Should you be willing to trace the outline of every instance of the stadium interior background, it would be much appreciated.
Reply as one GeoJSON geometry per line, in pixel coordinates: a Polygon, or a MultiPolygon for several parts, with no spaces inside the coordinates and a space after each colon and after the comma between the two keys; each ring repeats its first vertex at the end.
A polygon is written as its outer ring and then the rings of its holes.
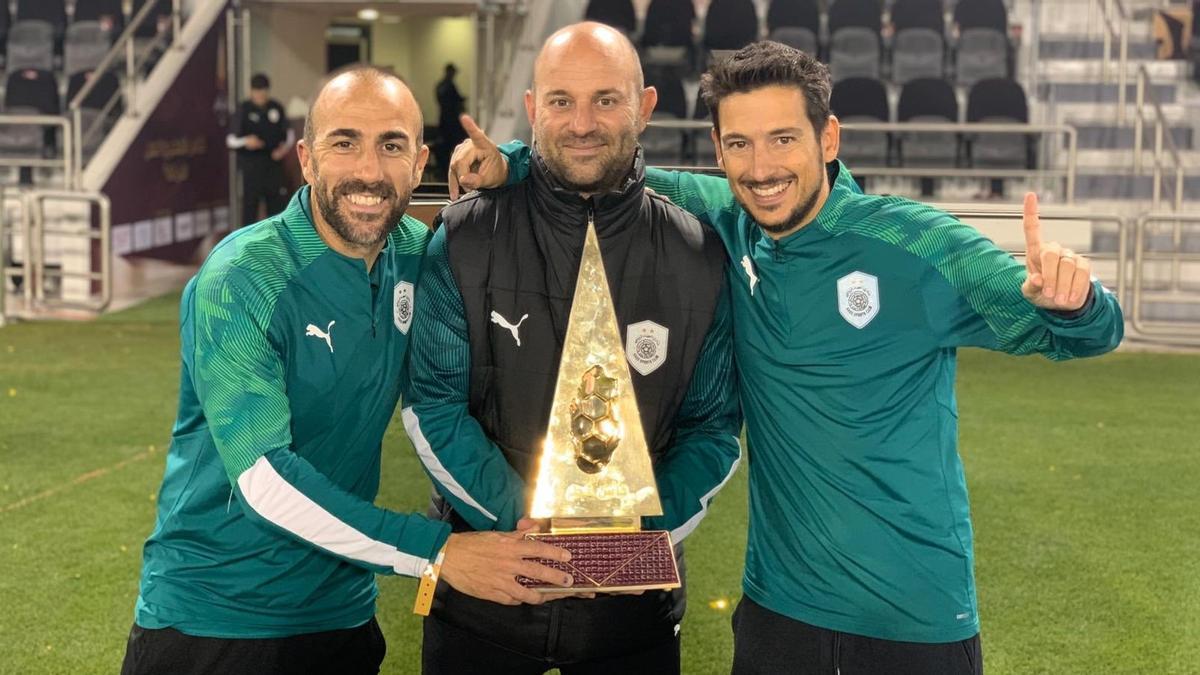
{"type": "MultiPolygon", "coordinates": [[[[985,657],[990,673],[1200,673],[1200,518],[1195,489],[1200,477],[1200,94],[1200,2],[1157,0],[532,0],[321,2],[302,0],[0,0],[0,528],[0,672],[112,672],[119,662],[136,592],[139,546],[153,523],[153,502],[177,394],[177,293],[215,243],[241,224],[238,166],[224,139],[253,73],[266,73],[298,136],[316,82],[337,66],[363,61],[396,71],[408,82],[424,114],[431,160],[410,212],[428,223],[449,197],[436,146],[442,142],[436,87],[451,63],[467,109],[494,140],[530,139],[522,100],[537,49],[551,31],[586,17],[618,26],[638,45],[647,82],[658,88],[660,102],[642,141],[649,164],[716,172],[707,111],[697,100],[698,77],[712,58],[758,39],[775,39],[816,54],[832,68],[834,113],[843,121],[841,156],[868,192],[898,194],[937,204],[1018,255],[1022,250],[1021,195],[1037,190],[1047,235],[1095,259],[1095,274],[1119,295],[1127,322],[1125,346],[1114,355],[1054,372],[1060,399],[1034,383],[1045,371],[1041,361],[968,353],[960,372],[963,446],[976,518],[985,657]]],[[[686,673],[728,672],[730,612],[738,596],[745,514],[744,474],[698,534],[684,644],[686,673]]],[[[388,672],[414,672],[420,626],[407,612],[413,589],[405,580],[385,580],[380,614],[389,638],[388,672]]],[[[400,429],[389,432],[382,504],[421,509],[428,489],[400,429]]],[[[284,161],[289,191],[302,182],[294,154],[284,161]]]]}

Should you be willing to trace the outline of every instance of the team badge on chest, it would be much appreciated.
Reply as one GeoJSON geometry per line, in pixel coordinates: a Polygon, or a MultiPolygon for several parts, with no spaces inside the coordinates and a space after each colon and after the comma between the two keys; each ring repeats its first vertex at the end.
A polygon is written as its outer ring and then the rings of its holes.
{"type": "Polygon", "coordinates": [[[414,307],[414,288],[412,282],[402,281],[395,285],[393,297],[394,322],[397,329],[403,334],[407,335],[412,322],[414,307]]]}
{"type": "Polygon", "coordinates": [[[874,319],[880,308],[878,281],[875,276],[859,271],[855,271],[837,280],[837,297],[839,312],[846,321],[858,329],[862,329],[874,319]]]}
{"type": "Polygon", "coordinates": [[[627,359],[631,367],[642,375],[646,376],[658,369],[665,361],[667,353],[669,329],[654,322],[649,320],[631,324],[627,327],[626,344],[627,359]]]}

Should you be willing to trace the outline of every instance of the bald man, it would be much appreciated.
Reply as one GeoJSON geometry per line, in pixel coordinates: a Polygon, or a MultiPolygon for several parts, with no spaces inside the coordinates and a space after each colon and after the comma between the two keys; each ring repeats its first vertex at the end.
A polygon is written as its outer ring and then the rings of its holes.
{"type": "MultiPolygon", "coordinates": [[[[654,107],[656,92],[643,86],[637,55],[625,37],[607,26],[584,22],[551,35],[536,62],[533,87],[524,97],[535,140],[531,180],[519,185],[472,194],[444,209],[428,252],[416,304],[405,424],[437,489],[432,508],[458,532],[514,529],[526,511],[539,450],[545,433],[587,227],[595,226],[664,510],[663,516],[643,520],[645,528],[669,531],[682,567],[682,541],[698,526],[713,498],[738,466],[740,420],[731,355],[731,327],[721,242],[690,215],[644,190],[644,168],[637,140],[654,107]]],[[[502,606],[441,586],[424,626],[423,671],[428,675],[476,673],[524,675],[559,667],[563,675],[677,673],[684,591],[569,598],[541,605],[502,606]]]]}
{"type": "Polygon", "coordinates": [[[522,533],[451,534],[448,524],[372,506],[379,485],[381,440],[400,393],[420,260],[431,233],[404,212],[427,159],[420,111],[401,80],[379,70],[358,68],[333,77],[317,94],[298,153],[307,182],[283,212],[222,240],[184,290],[181,302],[182,373],[179,406],[159,499],[156,525],[145,546],[140,589],[122,673],[377,673],[384,654],[384,639],[375,620],[376,574],[440,577],[460,592],[498,602],[541,602],[542,597],[515,583],[517,573],[569,586],[570,577],[527,559],[567,560],[566,551],[523,539],[522,533]]]}

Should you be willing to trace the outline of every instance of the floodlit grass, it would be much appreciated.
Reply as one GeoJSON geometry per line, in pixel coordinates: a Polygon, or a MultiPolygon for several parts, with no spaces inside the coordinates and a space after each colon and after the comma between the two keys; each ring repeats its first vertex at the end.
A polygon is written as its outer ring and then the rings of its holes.
{"type": "MultiPolygon", "coordinates": [[[[1200,667],[1200,356],[1127,353],[1063,364],[968,351],[960,358],[961,445],[971,488],[986,668],[992,674],[1198,673],[1200,667]]],[[[90,323],[29,323],[0,328],[0,643],[0,673],[111,673],[118,670],[136,596],[141,544],[150,530],[177,390],[176,295],[90,323]]],[[[737,598],[745,529],[745,471],[723,491],[710,515],[689,541],[690,605],[683,632],[685,673],[726,673],[731,660],[730,613],[737,598]]],[[[421,625],[410,612],[415,585],[411,580],[384,578],[379,617],[389,641],[385,673],[417,673],[421,625]]],[[[398,423],[387,435],[381,503],[399,510],[423,509],[429,488],[398,423]]]]}

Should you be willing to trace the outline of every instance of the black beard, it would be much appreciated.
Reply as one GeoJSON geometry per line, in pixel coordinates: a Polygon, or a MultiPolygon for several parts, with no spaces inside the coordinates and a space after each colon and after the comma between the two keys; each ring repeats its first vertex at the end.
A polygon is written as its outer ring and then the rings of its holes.
{"type": "Polygon", "coordinates": [[[315,186],[318,207],[322,216],[340,238],[349,243],[361,246],[374,246],[383,242],[399,223],[405,212],[411,197],[411,193],[396,200],[397,194],[393,186],[384,182],[369,184],[357,179],[351,179],[341,182],[330,191],[320,177],[314,165],[317,182],[315,186]],[[363,193],[378,196],[385,201],[395,200],[394,206],[386,215],[381,228],[369,239],[363,236],[361,228],[357,231],[343,216],[337,207],[338,198],[353,193],[363,193]]]}
{"type": "Polygon", "coordinates": [[[772,234],[779,234],[787,232],[802,224],[805,217],[815,205],[820,195],[823,184],[824,178],[822,184],[815,187],[806,200],[796,207],[782,222],[773,225],[759,224],[760,228],[766,232],[772,234]]]}

